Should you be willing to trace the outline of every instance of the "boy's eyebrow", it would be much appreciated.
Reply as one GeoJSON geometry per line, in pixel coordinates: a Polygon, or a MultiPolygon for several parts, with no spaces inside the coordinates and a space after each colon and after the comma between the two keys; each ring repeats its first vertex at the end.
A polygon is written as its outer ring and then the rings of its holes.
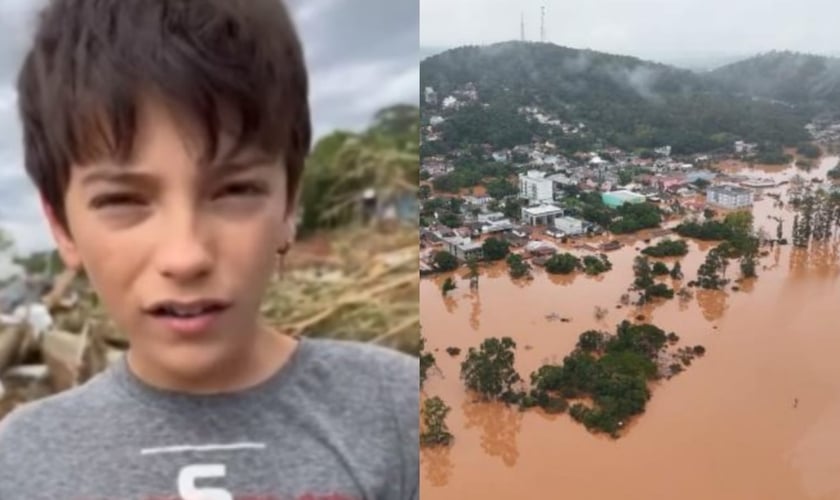
{"type": "Polygon", "coordinates": [[[273,156],[261,153],[254,153],[252,154],[240,154],[228,159],[224,159],[216,162],[210,166],[210,170],[216,175],[227,176],[257,168],[272,167],[276,164],[277,158],[273,156]]]}
{"type": "Polygon", "coordinates": [[[81,186],[87,186],[101,182],[113,184],[125,184],[146,185],[154,183],[153,176],[140,172],[123,170],[105,169],[96,169],[88,173],[81,179],[81,186]]]}
{"type": "MultiPolygon", "coordinates": [[[[264,154],[259,153],[255,154],[245,154],[239,155],[229,160],[217,162],[209,167],[213,175],[225,177],[259,168],[275,167],[276,157],[264,154]]],[[[147,185],[154,182],[154,176],[147,173],[122,169],[108,169],[98,168],[84,175],[81,181],[81,186],[87,186],[101,182],[113,184],[126,184],[147,185]]]]}

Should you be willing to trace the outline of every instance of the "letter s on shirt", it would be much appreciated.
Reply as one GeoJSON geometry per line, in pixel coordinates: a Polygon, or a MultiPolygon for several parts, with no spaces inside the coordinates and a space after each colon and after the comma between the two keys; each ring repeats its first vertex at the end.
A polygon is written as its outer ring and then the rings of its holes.
{"type": "Polygon", "coordinates": [[[226,466],[223,464],[196,464],[187,466],[180,470],[177,482],[178,494],[185,500],[234,500],[233,494],[227,490],[219,488],[200,488],[195,485],[196,481],[200,479],[225,477],[226,473],[226,466]]]}

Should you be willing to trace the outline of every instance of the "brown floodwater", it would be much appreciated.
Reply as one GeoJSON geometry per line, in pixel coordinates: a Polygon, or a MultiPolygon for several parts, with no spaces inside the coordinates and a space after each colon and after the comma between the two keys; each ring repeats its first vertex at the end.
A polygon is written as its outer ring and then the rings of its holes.
{"type": "MultiPolygon", "coordinates": [[[[632,281],[632,262],[645,235],[622,239],[630,245],[609,254],[614,269],[601,277],[548,275],[538,267],[532,281],[512,281],[503,264],[482,268],[478,291],[470,291],[467,280],[457,280],[458,288],[444,299],[439,288],[445,275],[421,280],[421,329],[440,369],[431,373],[423,390],[424,397],[440,396],[452,409],[446,420],[455,440],[451,447],[421,450],[422,499],[426,500],[539,498],[680,500],[823,500],[840,498],[840,261],[838,241],[798,251],[790,246],[776,247],[760,260],[758,279],[729,285],[725,291],[694,291],[691,299],[674,299],[642,307],[616,307],[632,281]],[[524,379],[544,362],[559,361],[572,350],[580,333],[591,328],[614,330],[616,323],[642,313],[654,324],[681,337],[680,345],[703,344],[708,352],[675,378],[655,383],[646,412],[630,423],[624,436],[617,440],[590,433],[566,415],[548,415],[538,409],[523,412],[500,404],[480,403],[464,390],[458,371],[467,349],[489,336],[511,336],[517,341],[516,366],[524,379]],[[453,358],[443,350],[452,345],[465,350],[453,358]],[[600,322],[594,314],[596,306],[609,310],[600,322]],[[572,321],[566,323],[546,318],[553,313],[572,321]]],[[[788,238],[793,214],[773,206],[774,199],[766,196],[754,206],[755,224],[775,236],[777,222],[767,216],[781,216],[788,238]]],[[[693,279],[710,243],[690,242],[690,253],[681,260],[686,281],[693,279]]],[[[822,177],[838,160],[831,156],[804,177],[822,177]]],[[[756,176],[789,179],[796,169],[754,172],[756,176]]],[[[730,264],[726,277],[738,277],[737,262],[730,264]]],[[[766,190],[786,195],[787,187],[766,190]]]]}

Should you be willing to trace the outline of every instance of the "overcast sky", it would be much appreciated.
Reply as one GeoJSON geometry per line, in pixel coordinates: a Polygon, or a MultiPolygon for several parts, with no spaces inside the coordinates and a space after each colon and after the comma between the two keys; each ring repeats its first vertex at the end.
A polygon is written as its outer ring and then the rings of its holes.
{"type": "MultiPolygon", "coordinates": [[[[385,106],[398,103],[417,103],[419,81],[418,62],[418,0],[289,0],[304,44],[311,75],[310,99],[316,136],[325,134],[337,128],[361,129],[367,126],[374,112],[385,106]]],[[[13,86],[21,61],[30,41],[33,17],[45,0],[1,0],[0,5],[0,129],[4,132],[0,136],[0,227],[13,235],[19,253],[52,247],[51,241],[38,206],[36,193],[25,176],[22,163],[21,135],[13,86]]]]}
{"type": "Polygon", "coordinates": [[[520,38],[520,17],[524,10],[526,39],[540,41],[540,6],[546,6],[545,21],[547,40],[560,45],[669,61],[706,59],[710,56],[740,56],[781,49],[836,55],[840,54],[840,2],[832,0],[520,0],[420,0],[421,48],[448,48],[468,44],[483,44],[520,38]]]}

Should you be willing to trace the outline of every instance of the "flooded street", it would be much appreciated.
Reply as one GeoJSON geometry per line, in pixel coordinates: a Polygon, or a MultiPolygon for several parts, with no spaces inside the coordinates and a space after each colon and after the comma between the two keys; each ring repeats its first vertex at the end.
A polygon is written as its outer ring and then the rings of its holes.
{"type": "MultiPolygon", "coordinates": [[[[614,269],[601,276],[551,276],[536,267],[533,281],[512,281],[504,263],[482,268],[478,291],[470,291],[465,269],[458,270],[457,289],[444,298],[439,288],[446,275],[420,280],[422,332],[440,370],[431,370],[423,390],[425,396],[440,396],[452,409],[446,420],[455,440],[451,448],[423,449],[421,459],[422,498],[426,500],[542,498],[680,500],[823,500],[840,498],[840,339],[837,322],[840,305],[840,249],[837,241],[801,250],[788,245],[771,249],[760,261],[757,280],[729,284],[724,292],[693,289],[691,299],[676,298],[641,307],[617,307],[633,280],[632,261],[644,246],[643,235],[621,238],[626,246],[608,254],[614,269]],[[560,362],[573,348],[580,333],[591,328],[614,332],[616,324],[641,314],[652,324],[681,336],[679,346],[704,345],[707,353],[676,377],[656,383],[644,414],[632,421],[626,434],[617,440],[591,434],[565,414],[548,415],[539,410],[520,411],[500,404],[475,403],[459,379],[460,364],[469,348],[492,336],[510,336],[517,342],[516,366],[523,379],[545,362],[560,362]],[[464,351],[454,358],[444,351],[452,345],[464,351]],[[609,310],[600,322],[594,314],[596,306],[609,310]],[[572,321],[549,321],[551,313],[572,321]]],[[[774,199],[764,195],[754,206],[755,225],[775,236],[777,222],[767,216],[781,216],[789,240],[793,213],[773,207],[774,199]]],[[[746,172],[753,176],[788,180],[795,174],[823,178],[838,158],[829,157],[808,174],[793,168],[746,172]]],[[[706,252],[714,243],[689,241],[689,255],[679,259],[686,277],[682,285],[695,278],[706,252]]],[[[731,261],[726,277],[733,279],[739,275],[737,261],[731,261]]],[[[764,191],[786,195],[788,185],[764,191]]],[[[672,287],[671,278],[661,280],[672,287]]]]}

